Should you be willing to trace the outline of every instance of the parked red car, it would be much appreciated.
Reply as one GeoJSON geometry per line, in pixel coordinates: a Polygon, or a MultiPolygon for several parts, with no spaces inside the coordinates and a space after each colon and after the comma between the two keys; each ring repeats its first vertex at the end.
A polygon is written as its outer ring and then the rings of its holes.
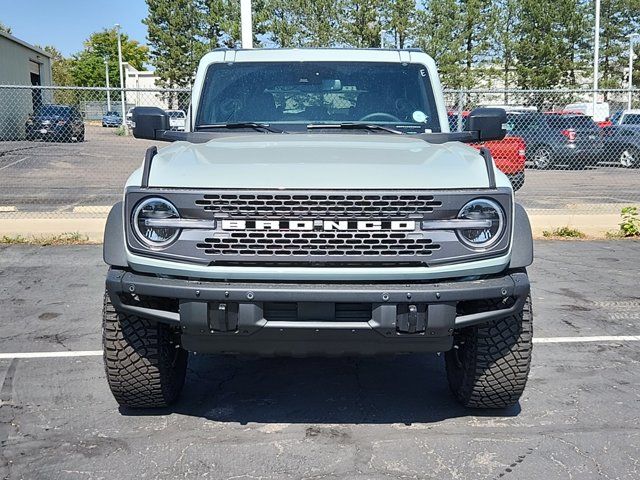
{"type": "MultiPolygon", "coordinates": [[[[515,190],[519,189],[524,185],[525,179],[525,167],[526,145],[524,139],[518,136],[508,134],[503,140],[471,144],[475,148],[480,149],[482,146],[488,148],[493,158],[497,168],[508,176],[515,190]]],[[[448,117],[450,128],[453,132],[457,130],[457,126],[458,116],[456,112],[449,112],[448,117]]],[[[468,111],[462,112],[463,120],[469,115],[468,111]]]]}

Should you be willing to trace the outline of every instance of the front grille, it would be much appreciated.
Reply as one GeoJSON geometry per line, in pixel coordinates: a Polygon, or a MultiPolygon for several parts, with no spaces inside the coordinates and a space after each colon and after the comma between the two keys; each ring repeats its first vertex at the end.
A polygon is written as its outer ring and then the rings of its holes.
{"type": "Polygon", "coordinates": [[[441,247],[430,239],[419,236],[412,232],[355,232],[240,232],[226,233],[224,237],[206,238],[204,242],[198,243],[196,247],[207,255],[293,256],[383,256],[387,257],[402,256],[429,256],[441,247]]]}
{"type": "Polygon", "coordinates": [[[442,202],[437,200],[432,195],[410,194],[299,194],[276,193],[270,194],[220,193],[218,194],[205,194],[202,198],[195,200],[195,205],[217,216],[275,218],[359,218],[364,219],[378,217],[403,218],[421,217],[426,213],[433,212],[435,208],[442,206],[442,202]]]}
{"type": "Polygon", "coordinates": [[[263,308],[264,318],[269,321],[326,321],[349,322],[367,322],[371,320],[372,316],[372,308],[371,304],[363,303],[335,303],[323,305],[323,309],[314,313],[312,304],[303,314],[304,304],[277,302],[265,302],[263,308]]]}
{"type": "Polygon", "coordinates": [[[140,189],[129,186],[125,200],[126,216],[130,219],[137,205],[152,194],[166,198],[174,204],[184,219],[205,220],[214,228],[184,228],[176,241],[162,250],[152,251],[137,238],[131,224],[127,221],[127,240],[131,252],[172,260],[221,267],[336,267],[421,267],[473,260],[504,253],[510,247],[508,233],[490,250],[479,252],[467,248],[452,229],[430,230],[422,228],[422,221],[454,219],[461,207],[474,198],[489,196],[503,206],[506,221],[505,232],[511,231],[511,189],[486,190],[355,190],[197,189],[140,189]]]}

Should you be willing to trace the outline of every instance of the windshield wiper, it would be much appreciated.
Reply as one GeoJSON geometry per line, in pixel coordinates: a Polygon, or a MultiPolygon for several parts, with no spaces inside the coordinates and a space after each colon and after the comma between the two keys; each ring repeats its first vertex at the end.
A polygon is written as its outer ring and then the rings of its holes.
{"type": "Polygon", "coordinates": [[[376,124],[360,123],[351,123],[343,122],[345,123],[331,124],[308,124],[306,129],[349,129],[358,130],[381,131],[389,133],[403,135],[404,133],[400,131],[391,128],[376,124]]]}
{"type": "Polygon", "coordinates": [[[282,130],[272,127],[268,124],[264,123],[252,122],[236,122],[234,123],[206,124],[196,126],[196,130],[201,130],[226,129],[235,129],[250,128],[259,131],[274,133],[289,133],[282,130]]]}

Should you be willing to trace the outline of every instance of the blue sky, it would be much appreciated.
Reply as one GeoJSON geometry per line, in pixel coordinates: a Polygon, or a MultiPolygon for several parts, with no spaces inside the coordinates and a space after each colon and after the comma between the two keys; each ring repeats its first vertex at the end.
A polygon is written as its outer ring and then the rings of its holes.
{"type": "Polygon", "coordinates": [[[124,32],[133,39],[146,44],[146,26],[141,23],[147,12],[146,0],[0,0],[0,22],[10,27],[13,35],[29,43],[43,46],[52,45],[59,49],[64,55],[68,56],[81,50],[83,41],[92,33],[112,26],[117,23],[121,24],[124,32]]]}

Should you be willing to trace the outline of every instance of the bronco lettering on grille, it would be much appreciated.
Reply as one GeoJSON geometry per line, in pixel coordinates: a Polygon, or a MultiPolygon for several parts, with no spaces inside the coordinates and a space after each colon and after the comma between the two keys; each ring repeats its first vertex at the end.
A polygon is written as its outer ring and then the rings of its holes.
{"type": "Polygon", "coordinates": [[[339,220],[336,221],[332,220],[222,220],[222,230],[238,231],[249,230],[280,230],[303,231],[312,231],[316,230],[323,231],[412,231],[416,229],[416,222],[409,220],[361,220],[357,221],[339,220]]]}

